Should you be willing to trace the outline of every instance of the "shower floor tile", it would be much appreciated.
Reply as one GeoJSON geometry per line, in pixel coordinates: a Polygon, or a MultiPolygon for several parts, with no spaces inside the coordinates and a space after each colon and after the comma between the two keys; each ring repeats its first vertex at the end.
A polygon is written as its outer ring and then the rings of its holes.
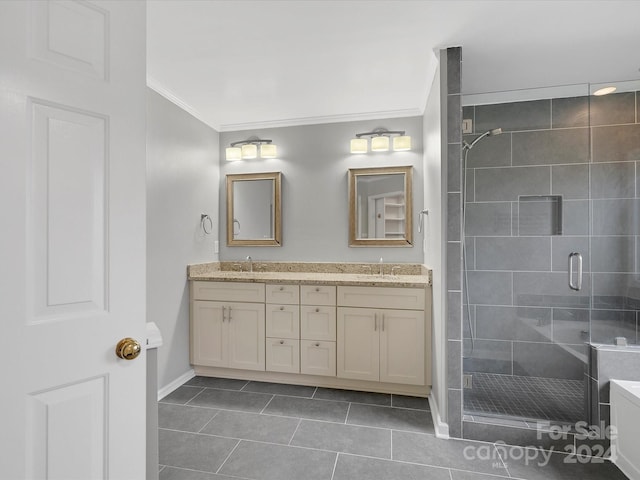
{"type": "Polygon", "coordinates": [[[583,398],[584,392],[583,382],[579,380],[573,380],[479,373],[473,373],[473,389],[464,389],[464,409],[466,415],[494,415],[516,417],[526,420],[545,420],[572,423],[585,419],[583,398]]]}

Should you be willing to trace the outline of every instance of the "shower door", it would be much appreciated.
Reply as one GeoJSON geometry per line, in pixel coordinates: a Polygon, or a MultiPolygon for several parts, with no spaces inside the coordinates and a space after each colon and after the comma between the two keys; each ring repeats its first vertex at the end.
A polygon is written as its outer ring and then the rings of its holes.
{"type": "Polygon", "coordinates": [[[473,416],[507,416],[527,422],[544,421],[574,423],[585,418],[585,366],[587,362],[587,344],[590,340],[591,283],[590,102],[587,86],[464,96],[463,119],[472,121],[473,133],[464,136],[465,197],[463,219],[465,239],[463,280],[464,344],[463,362],[465,378],[464,403],[465,414],[473,416]],[[478,136],[502,128],[501,135],[491,134],[469,147],[478,136]]]}

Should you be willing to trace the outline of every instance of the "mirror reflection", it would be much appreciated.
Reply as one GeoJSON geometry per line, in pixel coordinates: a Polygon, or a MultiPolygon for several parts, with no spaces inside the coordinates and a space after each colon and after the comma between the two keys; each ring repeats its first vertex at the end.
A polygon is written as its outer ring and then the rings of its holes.
{"type": "Polygon", "coordinates": [[[232,246],[244,245],[249,246],[281,246],[281,200],[280,196],[281,184],[281,172],[227,175],[227,245],[232,246]]]}
{"type": "Polygon", "coordinates": [[[411,246],[412,242],[411,211],[411,167],[383,167],[385,168],[349,169],[350,246],[411,246]]]}

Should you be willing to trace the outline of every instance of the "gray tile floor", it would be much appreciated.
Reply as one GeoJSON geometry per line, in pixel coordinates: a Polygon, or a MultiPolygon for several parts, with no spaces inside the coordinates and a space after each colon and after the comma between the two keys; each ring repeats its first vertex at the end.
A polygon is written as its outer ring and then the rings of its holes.
{"type": "Polygon", "coordinates": [[[214,378],[196,377],[161,400],[159,407],[160,480],[423,480],[496,480],[500,478],[516,478],[528,480],[546,479],[623,480],[624,476],[611,463],[571,463],[568,455],[544,452],[550,458],[545,461],[541,451],[499,446],[490,443],[436,439],[427,400],[411,397],[214,378]]]}

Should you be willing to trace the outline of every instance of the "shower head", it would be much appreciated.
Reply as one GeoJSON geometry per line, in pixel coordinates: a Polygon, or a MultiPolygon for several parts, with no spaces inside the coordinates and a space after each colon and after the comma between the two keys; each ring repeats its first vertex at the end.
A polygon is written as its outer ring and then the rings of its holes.
{"type": "Polygon", "coordinates": [[[479,141],[485,137],[490,136],[494,136],[502,134],[502,129],[500,128],[494,128],[496,129],[489,130],[485,132],[479,136],[470,144],[467,142],[463,142],[463,149],[471,150],[479,141]]]}

